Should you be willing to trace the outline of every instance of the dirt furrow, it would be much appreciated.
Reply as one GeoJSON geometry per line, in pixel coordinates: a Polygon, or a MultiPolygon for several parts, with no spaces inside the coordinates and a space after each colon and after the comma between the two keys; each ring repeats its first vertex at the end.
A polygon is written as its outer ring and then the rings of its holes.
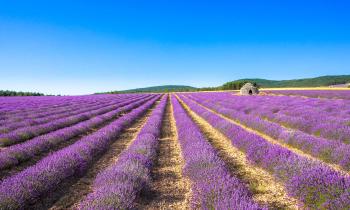
{"type": "Polygon", "coordinates": [[[210,125],[210,124],[194,112],[181,100],[180,101],[185,109],[200,128],[208,141],[217,149],[219,156],[226,164],[232,175],[236,176],[246,183],[253,194],[253,199],[263,205],[267,205],[270,209],[297,209],[297,200],[288,196],[282,183],[278,182],[272,175],[260,168],[249,164],[244,153],[232,146],[230,139],[210,125]]]}
{"type": "Polygon", "coordinates": [[[138,209],[190,209],[190,184],[188,179],[182,176],[182,170],[184,163],[181,153],[180,147],[177,140],[177,133],[171,104],[169,98],[168,100],[165,115],[163,119],[162,126],[161,137],[159,140],[158,156],[154,167],[152,173],[153,182],[148,191],[142,193],[138,202],[138,209]]]}
{"type": "Polygon", "coordinates": [[[93,183],[98,173],[116,161],[120,153],[129,146],[136,137],[141,128],[143,127],[155,106],[160,102],[158,101],[141,117],[133,123],[133,124],[123,131],[123,133],[115,139],[106,152],[100,156],[95,158],[95,160],[89,167],[89,168],[83,176],[77,177],[73,177],[60,184],[58,188],[53,192],[51,192],[46,196],[34,205],[29,208],[34,209],[76,209],[76,207],[79,203],[87,194],[91,192],[93,183]]]}

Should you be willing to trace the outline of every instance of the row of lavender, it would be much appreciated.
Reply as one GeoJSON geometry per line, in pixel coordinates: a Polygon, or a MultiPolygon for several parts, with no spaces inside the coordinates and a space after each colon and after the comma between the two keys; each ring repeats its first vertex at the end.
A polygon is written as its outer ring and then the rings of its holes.
{"type": "Polygon", "coordinates": [[[0,134],[7,133],[14,130],[19,128],[43,124],[58,119],[75,115],[104,107],[109,106],[122,101],[128,99],[129,97],[124,97],[126,98],[110,100],[103,101],[96,103],[90,103],[78,104],[71,106],[67,106],[60,108],[60,110],[53,112],[54,111],[42,112],[40,117],[35,117],[23,118],[19,120],[12,118],[8,120],[3,120],[0,124],[0,134]]]}
{"type": "MultiPolygon", "coordinates": [[[[290,195],[299,199],[307,208],[324,209],[350,209],[350,177],[329,167],[318,161],[307,158],[294,153],[287,149],[278,145],[270,143],[263,138],[252,133],[248,132],[244,129],[209,111],[185,96],[181,95],[181,97],[191,109],[210,123],[214,127],[227,136],[231,141],[232,145],[238,148],[244,152],[251,163],[263,168],[271,173],[278,179],[284,182],[287,190],[290,195]]],[[[214,107],[216,103],[208,104],[198,99],[198,102],[208,106],[214,107]]],[[[221,107],[215,110],[221,113],[226,109],[221,107]]]]}
{"type": "Polygon", "coordinates": [[[63,182],[67,179],[73,176],[78,176],[83,174],[96,157],[104,152],[108,147],[125,128],[142,115],[160,98],[160,95],[153,95],[151,100],[147,101],[142,105],[135,103],[131,112],[127,113],[111,123],[95,132],[89,135],[84,137],[73,144],[47,156],[34,165],[16,174],[1,181],[0,186],[0,209],[11,209],[24,208],[44,195],[45,193],[55,189],[63,182]]]}
{"type": "Polygon", "coordinates": [[[244,183],[236,177],[231,176],[223,161],[218,156],[216,151],[207,141],[196,124],[194,123],[176,98],[172,95],[172,101],[179,140],[185,162],[184,174],[191,180],[193,196],[193,207],[201,209],[261,209],[252,199],[250,191],[244,183]]]}
{"type": "Polygon", "coordinates": [[[28,111],[18,111],[14,113],[12,113],[5,111],[0,111],[1,115],[0,121],[0,125],[4,125],[5,124],[18,122],[22,120],[30,119],[35,118],[39,119],[43,117],[46,117],[53,114],[58,114],[63,112],[67,109],[76,107],[82,104],[90,105],[97,104],[97,102],[94,102],[90,101],[92,102],[76,103],[72,104],[68,103],[64,103],[60,105],[51,105],[50,107],[44,108],[40,107],[36,107],[34,110],[28,111]]]}
{"type": "Polygon", "coordinates": [[[350,103],[345,100],[322,100],[310,98],[300,98],[284,96],[277,97],[275,96],[264,96],[244,97],[234,96],[231,94],[212,94],[212,95],[230,99],[235,109],[243,111],[249,114],[258,114],[269,119],[289,127],[301,130],[307,133],[320,136],[325,138],[343,141],[346,143],[350,143],[350,103]]]}
{"type": "Polygon", "coordinates": [[[80,101],[84,99],[80,97],[39,97],[9,97],[11,98],[4,97],[0,97],[0,119],[5,118],[12,117],[10,116],[15,115],[21,113],[24,115],[26,115],[31,112],[35,110],[43,110],[52,109],[53,104],[56,108],[59,108],[68,104],[73,105],[76,101],[80,101]]]}
{"type": "MultiPolygon", "coordinates": [[[[199,207],[203,209],[213,208],[218,209],[264,209],[260,207],[251,199],[251,194],[245,185],[239,179],[230,176],[222,160],[219,159],[216,152],[204,138],[199,129],[186,113],[177,100],[172,98],[177,129],[179,134],[179,139],[186,162],[186,166],[184,172],[191,180],[194,193],[193,203],[195,208],[199,207]]],[[[81,203],[79,209],[131,209],[135,208],[135,201],[137,196],[140,191],[148,186],[151,180],[150,175],[150,170],[156,155],[156,151],[161,124],[161,120],[164,110],[166,101],[164,97],[159,105],[153,113],[131,146],[120,155],[117,162],[98,175],[93,186],[93,192],[88,195],[81,203]]]]}
{"type": "Polygon", "coordinates": [[[294,96],[303,96],[315,98],[320,98],[337,99],[341,99],[350,100],[350,89],[348,90],[273,90],[263,91],[269,94],[276,94],[294,96]]]}
{"type": "MultiPolygon", "coordinates": [[[[249,105],[261,99],[255,99],[260,97],[242,97],[228,96],[225,94],[211,94],[210,99],[206,96],[202,94],[196,94],[190,96],[195,100],[202,103],[211,108],[225,115],[226,116],[236,120],[245,125],[268,135],[277,140],[292,147],[302,150],[302,151],[322,160],[326,162],[339,165],[345,170],[350,170],[350,145],[345,143],[345,139],[342,141],[331,140],[308,134],[302,131],[285,128],[278,123],[272,122],[269,120],[263,120],[268,116],[274,116],[270,111],[276,109],[273,103],[262,104],[260,108],[255,105],[249,105]],[[251,110],[248,115],[247,110],[251,110]]],[[[344,134],[350,131],[350,125],[347,128],[342,130],[344,134]]],[[[277,100],[281,97],[274,97],[271,101],[277,100]]],[[[313,118],[310,114],[309,118],[313,118]]],[[[267,118],[271,119],[272,117],[267,118]]]]}
{"type": "Polygon", "coordinates": [[[93,103],[102,102],[115,99],[122,96],[116,95],[94,95],[92,96],[78,96],[56,97],[0,97],[0,120],[7,119],[16,119],[16,117],[24,117],[28,116],[36,117],[36,115],[40,116],[42,112],[53,111],[57,111],[58,109],[79,104],[86,104],[93,103]]]}
{"type": "Polygon", "coordinates": [[[132,100],[126,101],[114,110],[79,123],[75,125],[54,131],[47,134],[36,137],[23,143],[10,146],[0,153],[0,170],[11,167],[17,165],[22,162],[30,159],[36,155],[40,155],[42,153],[46,151],[51,150],[61,143],[77,136],[84,134],[93,128],[100,126],[120,115],[123,112],[128,112],[136,106],[138,106],[144,103],[149,100],[152,96],[148,96],[148,97],[140,99],[136,101],[132,100]]]}
{"type": "Polygon", "coordinates": [[[98,174],[94,182],[92,191],[81,203],[79,207],[81,209],[135,209],[135,201],[139,193],[150,185],[151,181],[151,170],[157,155],[158,141],[160,134],[164,113],[168,97],[164,95],[163,97],[158,105],[154,110],[132,144],[119,156],[117,161],[108,168],[98,174]]]}
{"type": "Polygon", "coordinates": [[[342,141],[346,143],[350,143],[350,104],[345,101],[324,100],[314,99],[308,99],[288,97],[280,97],[268,96],[247,98],[249,97],[236,97],[231,96],[230,98],[234,101],[236,106],[245,106],[247,110],[249,108],[252,114],[257,114],[284,125],[293,128],[298,129],[307,133],[323,137],[329,139],[342,141]]]}
{"type": "Polygon", "coordinates": [[[232,104],[231,106],[238,111],[244,112],[247,114],[256,114],[268,119],[282,124],[288,127],[299,129],[307,133],[320,136],[325,138],[343,141],[348,144],[349,140],[350,112],[350,104],[343,100],[330,100],[308,99],[288,97],[261,96],[251,97],[240,97],[229,94],[221,93],[223,94],[212,94],[208,96],[216,96],[222,98],[227,98],[227,102],[232,104]]]}
{"type": "MultiPolygon", "coordinates": [[[[97,100],[92,97],[87,98],[83,98],[77,97],[81,100],[74,100],[74,104],[69,100],[64,100],[60,101],[60,104],[55,104],[54,102],[48,103],[48,107],[44,108],[38,105],[37,107],[33,107],[33,110],[29,111],[19,111],[15,113],[0,111],[0,114],[3,115],[0,121],[0,125],[18,122],[24,120],[35,119],[39,119],[47,117],[54,115],[63,113],[68,110],[80,107],[87,107],[97,105],[107,104],[114,101],[117,101],[124,98],[126,99],[137,95],[125,95],[123,96],[115,96],[113,97],[109,96],[101,97],[97,100]]],[[[26,104],[24,100],[21,104],[26,104]]],[[[15,107],[19,105],[12,105],[15,107]]]]}
{"type": "MultiPolygon", "coordinates": [[[[56,120],[50,121],[46,123],[37,125],[20,128],[4,134],[0,134],[0,145],[6,146],[15,144],[32,138],[49,132],[69,126],[73,125],[80,122],[91,118],[91,117],[106,113],[117,108],[121,105],[125,105],[131,101],[126,102],[122,99],[115,102],[108,106],[104,106],[85,110],[85,112],[63,118],[60,118],[56,120]]],[[[131,100],[140,100],[138,98],[131,100]]],[[[141,97],[147,97],[146,95],[141,97]]]]}
{"type": "MultiPolygon", "coordinates": [[[[86,108],[94,106],[110,104],[114,102],[143,96],[140,94],[127,94],[123,95],[113,95],[83,96],[76,97],[77,99],[73,100],[74,97],[64,98],[58,101],[53,97],[51,102],[46,102],[47,108],[42,108],[40,97],[38,97],[37,104],[30,110],[25,111],[17,110],[16,108],[20,104],[7,105],[6,107],[12,108],[16,110],[16,112],[11,114],[11,112],[5,111],[0,111],[0,126],[6,126],[10,124],[22,123],[22,121],[26,121],[28,123],[39,124],[47,118],[54,117],[55,115],[64,114],[68,111],[73,111],[73,109],[86,108]],[[56,102],[60,104],[56,104],[56,102]]],[[[27,105],[27,99],[22,99],[18,103],[27,105]]]]}

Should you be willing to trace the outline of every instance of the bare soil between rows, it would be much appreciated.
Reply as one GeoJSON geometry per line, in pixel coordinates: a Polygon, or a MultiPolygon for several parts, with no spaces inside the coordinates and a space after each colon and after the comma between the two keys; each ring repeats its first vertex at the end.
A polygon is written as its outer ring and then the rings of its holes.
{"type": "Polygon", "coordinates": [[[181,155],[181,152],[177,137],[177,133],[171,104],[168,98],[165,115],[163,118],[161,134],[159,141],[158,156],[152,171],[152,176],[153,180],[152,184],[148,190],[142,192],[138,201],[137,202],[137,209],[190,209],[190,184],[188,179],[182,176],[182,172],[184,161],[181,155]]]}

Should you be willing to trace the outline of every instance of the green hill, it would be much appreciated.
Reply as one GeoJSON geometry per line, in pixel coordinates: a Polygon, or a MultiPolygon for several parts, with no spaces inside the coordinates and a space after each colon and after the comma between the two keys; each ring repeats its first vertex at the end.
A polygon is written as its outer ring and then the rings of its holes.
{"type": "Polygon", "coordinates": [[[334,85],[350,83],[350,75],[340,75],[336,76],[324,76],[312,78],[299,79],[287,80],[271,80],[255,78],[240,79],[229,82],[217,87],[210,87],[196,88],[191,86],[177,85],[151,86],[153,87],[139,88],[120,91],[112,91],[106,93],[133,93],[156,92],[175,92],[198,91],[202,91],[225,90],[239,90],[245,83],[250,82],[259,87],[266,88],[273,88],[296,87],[317,87],[334,85]]]}
{"type": "Polygon", "coordinates": [[[221,89],[238,89],[242,86],[240,85],[248,82],[255,83],[257,86],[265,88],[299,87],[316,87],[333,85],[349,83],[350,81],[350,75],[340,75],[336,76],[324,76],[312,78],[299,79],[287,80],[270,80],[254,78],[252,79],[242,79],[229,82],[226,83],[219,87],[221,89]]]}
{"type": "Polygon", "coordinates": [[[141,88],[132,89],[119,91],[112,91],[108,93],[135,93],[152,92],[175,92],[180,91],[178,92],[185,91],[195,91],[197,88],[189,86],[179,85],[166,85],[162,86],[156,86],[141,88]]]}

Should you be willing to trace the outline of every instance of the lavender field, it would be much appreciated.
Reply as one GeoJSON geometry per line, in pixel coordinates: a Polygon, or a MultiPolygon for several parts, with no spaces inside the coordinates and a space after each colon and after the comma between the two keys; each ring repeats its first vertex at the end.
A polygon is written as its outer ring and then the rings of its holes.
{"type": "Polygon", "coordinates": [[[74,96],[0,97],[0,209],[278,209],[350,209],[350,90],[272,90],[259,95],[241,96],[234,92],[189,92],[165,94],[110,94],[74,96]]]}

